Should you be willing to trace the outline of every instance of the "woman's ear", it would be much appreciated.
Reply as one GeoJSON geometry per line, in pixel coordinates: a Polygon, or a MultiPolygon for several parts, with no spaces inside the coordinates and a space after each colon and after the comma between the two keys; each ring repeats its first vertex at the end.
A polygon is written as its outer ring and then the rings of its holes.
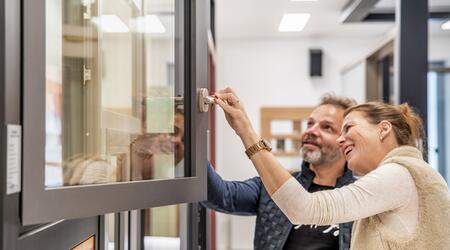
{"type": "Polygon", "coordinates": [[[388,136],[391,132],[393,128],[392,127],[392,123],[386,120],[384,120],[379,123],[380,134],[379,134],[381,142],[382,140],[388,136]]]}

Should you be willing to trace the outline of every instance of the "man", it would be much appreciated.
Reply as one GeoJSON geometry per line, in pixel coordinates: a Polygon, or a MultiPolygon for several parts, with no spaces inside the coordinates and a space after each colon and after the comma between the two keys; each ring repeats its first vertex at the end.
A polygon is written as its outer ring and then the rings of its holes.
{"type": "MultiPolygon", "coordinates": [[[[306,250],[319,249],[350,249],[351,223],[338,225],[320,226],[303,225],[294,227],[287,218],[271,199],[261,181],[260,176],[244,181],[225,181],[208,165],[208,199],[202,205],[220,212],[237,215],[257,215],[254,239],[254,250],[273,250],[282,250],[302,249],[306,250]]],[[[321,103],[313,110],[307,121],[307,128],[302,137],[301,154],[304,160],[300,171],[292,174],[300,182],[302,186],[310,192],[314,192],[343,186],[352,183],[354,179],[352,173],[348,169],[344,158],[336,140],[339,136],[345,109],[356,104],[353,100],[329,95],[322,97],[321,103]]]]}

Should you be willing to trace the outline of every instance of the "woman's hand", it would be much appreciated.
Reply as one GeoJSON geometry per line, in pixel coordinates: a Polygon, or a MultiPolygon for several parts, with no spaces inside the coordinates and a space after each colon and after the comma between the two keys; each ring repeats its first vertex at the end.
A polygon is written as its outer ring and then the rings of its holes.
{"type": "Polygon", "coordinates": [[[259,139],[256,135],[242,103],[231,88],[227,88],[219,91],[216,94],[215,102],[224,110],[225,116],[230,126],[231,126],[238,136],[240,136],[243,141],[246,148],[256,143],[259,139]]]}
{"type": "MultiPolygon", "coordinates": [[[[255,132],[248,118],[242,103],[231,88],[227,88],[216,93],[215,101],[224,111],[227,120],[230,125],[240,137],[246,149],[257,143],[260,139],[255,132]]],[[[283,185],[286,181],[292,177],[279,163],[275,157],[268,151],[262,150],[260,153],[254,154],[251,159],[263,182],[270,195],[271,195],[283,185]]]]}

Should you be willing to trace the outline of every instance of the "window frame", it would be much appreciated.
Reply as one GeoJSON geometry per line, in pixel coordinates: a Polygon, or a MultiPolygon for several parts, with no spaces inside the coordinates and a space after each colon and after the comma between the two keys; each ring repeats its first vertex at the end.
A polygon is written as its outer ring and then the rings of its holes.
{"type": "Polygon", "coordinates": [[[208,120],[208,113],[199,113],[197,105],[197,88],[207,87],[207,22],[206,1],[182,0],[184,5],[184,29],[185,33],[184,42],[185,50],[183,55],[184,63],[186,130],[185,140],[186,144],[185,162],[188,175],[192,177],[107,184],[75,186],[46,189],[45,184],[45,103],[46,85],[45,66],[46,55],[45,10],[45,0],[23,1],[22,80],[22,94],[23,142],[22,223],[28,225],[64,219],[80,218],[108,213],[173,204],[194,202],[206,199],[207,124],[208,120]]]}

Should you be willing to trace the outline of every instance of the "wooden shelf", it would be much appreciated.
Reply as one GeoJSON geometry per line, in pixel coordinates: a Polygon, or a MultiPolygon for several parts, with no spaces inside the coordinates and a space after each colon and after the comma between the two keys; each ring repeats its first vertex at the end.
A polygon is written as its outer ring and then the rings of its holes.
{"type": "Polygon", "coordinates": [[[314,107],[262,107],[261,110],[261,136],[266,139],[271,140],[292,140],[292,143],[289,144],[284,141],[281,147],[282,147],[280,151],[278,151],[274,148],[273,154],[276,156],[285,157],[300,157],[299,146],[300,148],[300,142],[302,135],[302,122],[307,120],[314,107]],[[279,121],[279,120],[291,122],[292,124],[292,131],[286,131],[286,134],[272,134],[271,126],[273,121],[279,121]]]}

